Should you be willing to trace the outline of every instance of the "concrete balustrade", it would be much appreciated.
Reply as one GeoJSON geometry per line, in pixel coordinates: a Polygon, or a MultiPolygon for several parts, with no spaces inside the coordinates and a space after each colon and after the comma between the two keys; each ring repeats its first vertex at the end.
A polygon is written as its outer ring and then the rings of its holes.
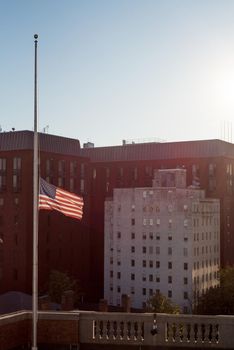
{"type": "MultiPolygon", "coordinates": [[[[187,349],[196,347],[198,349],[212,348],[223,349],[234,349],[234,316],[204,316],[155,314],[147,313],[142,314],[136,313],[87,312],[83,311],[61,312],[54,312],[45,311],[39,312],[38,333],[38,343],[45,346],[47,350],[55,346],[59,349],[59,346],[70,348],[77,347],[87,349],[89,344],[93,349],[99,349],[102,344],[104,349],[109,349],[112,345],[117,349],[136,348],[141,347],[141,349],[156,346],[160,349],[165,348],[182,348],[187,349]]],[[[30,348],[31,338],[31,312],[27,311],[6,315],[0,316],[0,350],[8,350],[18,348],[23,346],[26,349],[30,348]]]]}

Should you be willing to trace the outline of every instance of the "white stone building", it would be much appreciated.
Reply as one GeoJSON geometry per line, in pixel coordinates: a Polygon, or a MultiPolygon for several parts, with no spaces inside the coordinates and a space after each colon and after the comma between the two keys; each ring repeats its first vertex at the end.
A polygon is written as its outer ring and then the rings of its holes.
{"type": "Polygon", "coordinates": [[[138,188],[114,189],[113,199],[105,201],[105,233],[104,296],[110,305],[120,305],[122,293],[130,295],[132,302],[132,307],[139,308],[144,307],[147,300],[150,296],[159,291],[181,307],[181,311],[186,313],[191,311],[196,298],[212,286],[218,285],[218,274],[220,259],[220,207],[219,200],[205,198],[205,192],[194,186],[186,187],[186,169],[169,169],[156,171],[152,188],[138,188]]]}

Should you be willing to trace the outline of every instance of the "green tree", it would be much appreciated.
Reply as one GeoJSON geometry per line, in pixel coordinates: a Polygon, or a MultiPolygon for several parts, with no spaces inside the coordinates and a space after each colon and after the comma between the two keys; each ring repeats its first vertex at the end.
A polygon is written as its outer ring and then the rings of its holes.
{"type": "Polygon", "coordinates": [[[229,267],[220,270],[220,275],[219,279],[221,284],[217,287],[210,288],[207,292],[198,299],[198,304],[195,309],[195,313],[200,314],[220,314],[229,315],[234,314],[234,267],[229,267]]]}
{"type": "Polygon", "coordinates": [[[151,297],[147,300],[147,311],[151,312],[160,313],[178,314],[180,311],[180,309],[178,305],[172,303],[170,299],[166,298],[164,295],[159,292],[157,292],[151,297]]]}
{"type": "Polygon", "coordinates": [[[52,270],[50,273],[49,278],[48,289],[48,293],[50,297],[51,301],[55,302],[60,304],[62,296],[65,291],[70,290],[74,291],[75,295],[75,298],[77,298],[79,294],[78,282],[75,280],[71,278],[65,273],[56,270],[52,270]]]}

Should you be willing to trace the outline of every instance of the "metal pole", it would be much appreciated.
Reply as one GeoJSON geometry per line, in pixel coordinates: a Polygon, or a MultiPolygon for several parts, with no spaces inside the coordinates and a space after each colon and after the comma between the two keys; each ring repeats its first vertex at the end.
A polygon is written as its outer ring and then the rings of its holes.
{"type": "Polygon", "coordinates": [[[38,35],[36,34],[34,35],[35,51],[35,55],[34,78],[34,136],[33,171],[33,280],[32,287],[33,291],[32,306],[32,322],[33,326],[32,327],[33,331],[32,342],[32,350],[37,350],[37,331],[38,309],[38,148],[37,117],[37,51],[38,35]]]}

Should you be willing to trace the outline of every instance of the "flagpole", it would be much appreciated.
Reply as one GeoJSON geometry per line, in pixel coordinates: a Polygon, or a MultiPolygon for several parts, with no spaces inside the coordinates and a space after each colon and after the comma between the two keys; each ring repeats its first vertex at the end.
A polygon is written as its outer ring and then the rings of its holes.
{"type": "Polygon", "coordinates": [[[35,53],[34,74],[34,141],[33,164],[33,276],[32,291],[33,289],[32,302],[32,332],[33,330],[32,339],[32,350],[37,350],[37,332],[38,310],[38,140],[37,123],[38,125],[37,116],[37,50],[38,36],[36,33],[34,36],[35,53]]]}

